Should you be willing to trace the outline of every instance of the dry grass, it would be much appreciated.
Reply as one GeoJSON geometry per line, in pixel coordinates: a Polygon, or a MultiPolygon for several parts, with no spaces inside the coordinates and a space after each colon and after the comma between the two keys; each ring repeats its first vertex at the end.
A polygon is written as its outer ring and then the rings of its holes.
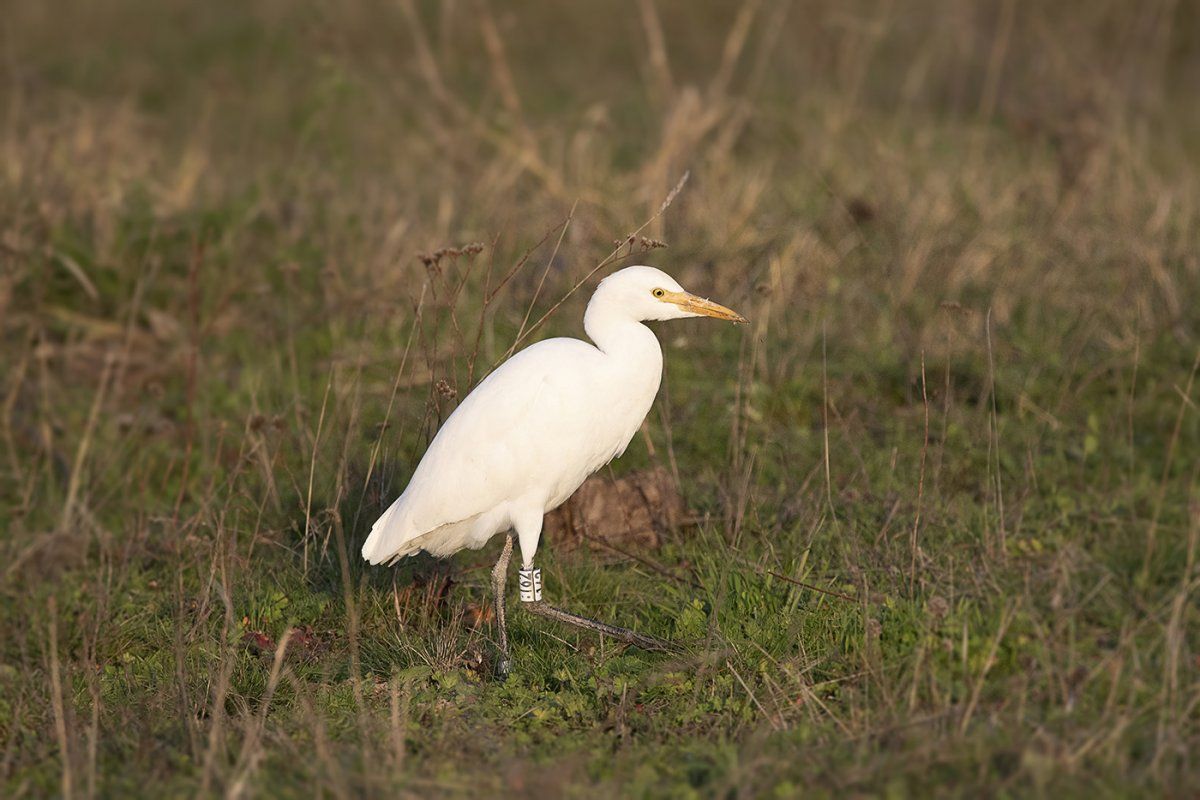
{"type": "Polygon", "coordinates": [[[5,26],[0,139],[0,778],[5,796],[470,794],[729,795],[1195,793],[1200,704],[1196,376],[1200,240],[1197,9],[1186,3],[746,2],[708,5],[646,0],[624,7],[446,2],[55,2],[10,8],[5,26]],[[608,268],[648,260],[752,319],[748,334],[690,324],[661,328],[669,367],[645,440],[615,467],[655,466],[676,477],[699,521],[615,566],[578,551],[547,554],[547,589],[584,609],[690,643],[678,658],[614,652],[610,644],[514,619],[518,670],[505,686],[488,680],[487,552],[390,572],[365,568],[354,556],[374,514],[399,490],[425,442],[470,386],[514,348],[549,333],[575,334],[588,289],[608,268]]]}

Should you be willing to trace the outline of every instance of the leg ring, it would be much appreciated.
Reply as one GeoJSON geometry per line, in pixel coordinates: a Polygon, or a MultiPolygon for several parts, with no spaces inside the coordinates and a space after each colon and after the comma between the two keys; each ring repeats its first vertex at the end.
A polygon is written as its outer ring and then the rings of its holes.
{"type": "Polygon", "coordinates": [[[520,598],[522,602],[538,602],[542,600],[542,586],[541,571],[539,568],[519,569],[519,586],[520,598]]]}

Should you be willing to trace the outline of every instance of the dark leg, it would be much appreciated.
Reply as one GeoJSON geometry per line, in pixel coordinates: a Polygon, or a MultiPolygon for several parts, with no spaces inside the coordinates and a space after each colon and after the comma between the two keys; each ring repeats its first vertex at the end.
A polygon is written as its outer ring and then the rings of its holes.
{"type": "Polygon", "coordinates": [[[501,678],[506,678],[511,665],[509,653],[506,623],[505,588],[507,571],[513,548],[513,535],[507,535],[501,554],[492,571],[492,583],[494,595],[496,618],[499,629],[499,636],[500,658],[497,665],[497,672],[501,678]]]}
{"type": "Polygon", "coordinates": [[[526,609],[535,614],[563,623],[594,631],[625,643],[637,646],[650,651],[669,652],[673,650],[671,643],[624,628],[601,622],[574,614],[550,605],[540,600],[522,603],[526,609]]]}

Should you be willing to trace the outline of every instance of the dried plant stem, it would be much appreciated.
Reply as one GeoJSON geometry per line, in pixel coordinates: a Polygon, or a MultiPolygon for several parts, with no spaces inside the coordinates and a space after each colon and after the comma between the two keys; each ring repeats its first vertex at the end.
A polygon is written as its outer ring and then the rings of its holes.
{"type": "Polygon", "coordinates": [[[849,595],[820,587],[782,574],[771,570],[766,570],[766,574],[789,583],[815,592],[851,602],[859,603],[859,599],[849,595]]]}
{"type": "Polygon", "coordinates": [[[992,309],[989,307],[985,320],[985,329],[988,363],[988,391],[989,397],[988,436],[988,468],[990,473],[993,469],[992,477],[996,494],[996,520],[999,534],[998,551],[1001,556],[1006,554],[1007,542],[1003,485],[1001,474],[998,407],[996,396],[996,388],[995,367],[991,325],[992,309]]]}
{"type": "Polygon", "coordinates": [[[924,415],[924,431],[923,440],[920,456],[916,509],[910,537],[910,571],[909,580],[910,592],[916,587],[916,565],[919,544],[918,540],[924,494],[925,473],[927,453],[929,441],[929,404],[926,385],[925,354],[922,350],[921,359],[921,385],[924,415]]]}
{"type": "Polygon", "coordinates": [[[394,675],[389,682],[390,706],[390,733],[392,749],[393,769],[397,771],[402,769],[405,761],[406,753],[406,738],[409,720],[411,697],[411,686],[407,681],[404,685],[402,693],[400,687],[400,678],[394,675]]]}
{"type": "Polygon", "coordinates": [[[966,733],[978,703],[987,675],[994,666],[1000,646],[1015,615],[1016,605],[1011,603],[1004,609],[998,629],[990,644],[988,653],[972,687],[971,694],[960,721],[959,730],[960,737],[966,733]]]}
{"type": "MultiPolygon", "coordinates": [[[[396,371],[387,406],[375,440],[373,444],[363,484],[364,492],[373,477],[384,435],[388,427],[402,378],[405,372],[415,334],[420,325],[426,293],[427,285],[423,284],[421,292],[415,307],[413,323],[410,327],[401,359],[396,371]]],[[[309,497],[311,502],[312,471],[310,464],[309,497]]]]}
{"type": "Polygon", "coordinates": [[[995,113],[999,85],[1015,17],[1015,0],[1003,0],[1000,10],[1000,20],[994,36],[989,54],[984,87],[980,97],[978,112],[980,117],[986,120],[995,113]]]}
{"type": "Polygon", "coordinates": [[[67,531],[73,523],[84,466],[94,435],[96,426],[110,383],[109,379],[112,374],[115,362],[114,354],[110,353],[106,356],[103,372],[90,409],[85,427],[78,446],[68,485],[67,497],[63,507],[59,523],[60,531],[67,531]]]}
{"type": "Polygon", "coordinates": [[[1157,534],[1159,523],[1169,486],[1169,478],[1183,424],[1184,418],[1189,406],[1195,408],[1191,395],[1197,371],[1200,367],[1200,350],[1198,350],[1191,367],[1185,387],[1180,393],[1181,398],[1175,422],[1164,459],[1158,493],[1146,537],[1146,545],[1141,576],[1144,580],[1148,578],[1157,542],[1157,534]]]}
{"type": "Polygon", "coordinates": [[[49,644],[49,673],[52,709],[61,762],[61,772],[60,785],[63,798],[70,800],[74,795],[72,760],[66,720],[66,710],[63,692],[59,649],[58,614],[56,598],[51,594],[48,604],[49,624],[48,636],[49,644]]]}
{"type": "Polygon", "coordinates": [[[267,718],[283,669],[288,646],[293,634],[293,629],[288,629],[280,639],[276,647],[266,687],[259,709],[244,736],[231,784],[227,796],[241,796],[252,774],[263,756],[261,741],[267,718]]]}
{"type": "Polygon", "coordinates": [[[822,406],[824,470],[826,482],[826,496],[829,510],[832,517],[836,521],[837,515],[833,500],[832,487],[829,430],[829,406],[827,360],[827,336],[824,322],[822,328],[822,382],[823,402],[822,406]]]}
{"type": "Polygon", "coordinates": [[[545,285],[546,280],[556,258],[571,221],[574,217],[578,202],[576,201],[561,228],[553,249],[547,260],[537,286],[527,306],[526,311],[513,344],[505,354],[505,358],[511,356],[517,345],[522,339],[534,307],[545,285]]]}
{"type": "Polygon", "coordinates": [[[666,101],[674,96],[675,91],[661,23],[654,0],[639,0],[639,10],[647,42],[648,56],[656,90],[661,100],[666,101]]]}
{"type": "Polygon", "coordinates": [[[330,393],[332,389],[334,380],[334,373],[332,367],[328,374],[316,431],[314,436],[310,461],[307,491],[305,506],[305,522],[303,552],[303,570],[307,575],[309,544],[313,531],[312,526],[312,508],[313,492],[318,449],[326,415],[330,393]]]}
{"type": "Polygon", "coordinates": [[[723,46],[721,62],[708,87],[708,96],[711,100],[723,97],[727,94],[732,80],[733,74],[745,46],[751,26],[761,4],[761,0],[744,0],[727,35],[723,46]]]}
{"type": "Polygon", "coordinates": [[[225,609],[222,630],[218,673],[208,707],[210,720],[206,749],[203,757],[200,796],[208,796],[215,775],[219,753],[223,746],[224,724],[226,719],[225,704],[231,686],[233,670],[236,663],[234,652],[234,610],[229,588],[229,576],[226,570],[224,554],[215,550],[213,557],[219,564],[220,581],[218,587],[225,609]]]}

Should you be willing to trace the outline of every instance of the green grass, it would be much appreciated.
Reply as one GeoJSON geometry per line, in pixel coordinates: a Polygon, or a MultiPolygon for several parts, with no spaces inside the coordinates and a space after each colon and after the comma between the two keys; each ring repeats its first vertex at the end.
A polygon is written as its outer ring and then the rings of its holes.
{"type": "Polygon", "coordinates": [[[1013,19],[924,0],[916,27],[883,4],[658,6],[547,8],[525,3],[489,11],[502,52],[489,43],[487,15],[421,6],[416,30],[406,4],[138,3],[19,8],[10,21],[0,144],[0,784],[3,796],[563,795],[629,797],[1190,796],[1200,790],[1200,616],[1197,612],[1197,508],[1200,201],[1192,8],[1165,14],[1071,3],[1071,13],[1015,2],[1013,19]],[[510,602],[514,673],[494,681],[488,577],[498,544],[439,563],[421,556],[392,570],[367,567],[356,555],[373,519],[398,494],[439,422],[528,325],[568,298],[533,336],[577,335],[588,290],[568,290],[644,222],[670,246],[612,260],[653,263],[752,319],[745,329],[698,321],[660,325],[667,373],[655,411],[613,473],[661,465],[676,475],[694,517],[648,555],[662,570],[542,543],[547,596],[568,608],[680,642],[678,655],[646,654],[529,616],[510,602]],[[644,13],[658,7],[671,69],[656,67],[644,13]],[[472,242],[483,251],[424,265],[420,254],[472,242]],[[661,217],[655,212],[685,169],[691,180],[661,217]]]}

